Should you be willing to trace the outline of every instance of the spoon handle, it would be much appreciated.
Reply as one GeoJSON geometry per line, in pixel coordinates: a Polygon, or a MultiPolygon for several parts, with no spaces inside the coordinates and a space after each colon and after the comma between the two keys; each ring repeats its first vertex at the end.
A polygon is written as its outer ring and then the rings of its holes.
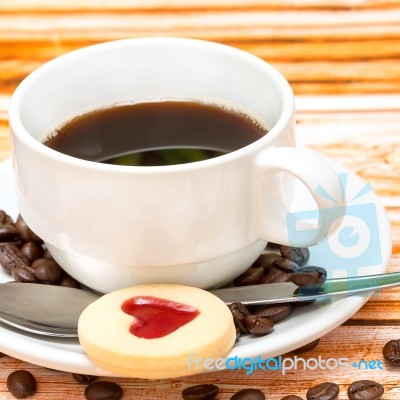
{"type": "Polygon", "coordinates": [[[215,295],[228,304],[235,302],[240,302],[244,304],[270,304],[286,302],[294,302],[318,300],[331,300],[331,297],[352,295],[375,291],[379,289],[400,286],[400,272],[391,273],[333,279],[329,279],[321,288],[313,290],[306,290],[298,287],[290,282],[266,284],[221,289],[210,291],[215,295]]]}

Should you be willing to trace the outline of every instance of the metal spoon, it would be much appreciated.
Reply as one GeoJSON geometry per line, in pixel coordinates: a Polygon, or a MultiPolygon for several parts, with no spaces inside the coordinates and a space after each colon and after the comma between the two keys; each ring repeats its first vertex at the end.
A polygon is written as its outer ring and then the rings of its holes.
{"type": "MultiPolygon", "coordinates": [[[[101,296],[88,291],[56,286],[13,282],[0,284],[0,322],[28,332],[42,335],[62,337],[77,337],[77,325],[80,314],[88,305],[101,296]]],[[[210,291],[226,303],[241,302],[245,304],[270,304],[286,302],[311,301],[315,300],[328,301],[337,296],[345,296],[371,292],[379,289],[400,286],[400,272],[393,273],[327,280],[323,286],[316,290],[303,290],[290,282],[219,289],[210,291]]]]}

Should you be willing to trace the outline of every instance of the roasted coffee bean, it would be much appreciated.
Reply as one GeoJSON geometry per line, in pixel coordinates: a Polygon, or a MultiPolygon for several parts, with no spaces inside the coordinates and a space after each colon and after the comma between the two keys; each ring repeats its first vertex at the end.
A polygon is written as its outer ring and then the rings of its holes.
{"type": "Polygon", "coordinates": [[[290,279],[290,275],[281,270],[271,267],[263,278],[262,283],[275,283],[288,282],[290,279]]]}
{"type": "Polygon", "coordinates": [[[123,395],[123,391],[120,385],[116,383],[108,381],[98,381],[89,384],[86,388],[84,394],[87,400],[119,400],[123,395]]]}
{"type": "Polygon", "coordinates": [[[235,327],[236,335],[236,340],[240,337],[241,333],[240,327],[239,329],[236,325],[235,327]]]}
{"type": "Polygon", "coordinates": [[[274,323],[271,318],[257,315],[248,315],[245,319],[245,325],[247,329],[251,334],[259,336],[265,335],[273,331],[274,323]]]}
{"type": "Polygon", "coordinates": [[[274,304],[264,305],[257,308],[253,313],[255,315],[267,317],[271,318],[275,323],[280,321],[287,317],[291,312],[293,308],[291,304],[289,303],[283,303],[281,304],[274,304]]]}
{"type": "Polygon", "coordinates": [[[13,244],[8,243],[6,244],[0,244],[0,263],[6,271],[7,271],[10,275],[14,267],[22,267],[26,266],[30,264],[29,259],[21,252],[17,246],[13,244]]]}
{"type": "Polygon", "coordinates": [[[25,242],[30,242],[32,241],[39,244],[43,243],[42,239],[39,238],[28,226],[24,220],[21,215],[19,215],[15,223],[15,227],[18,231],[22,240],[25,242]]]}
{"type": "Polygon", "coordinates": [[[53,259],[53,258],[48,249],[45,249],[42,257],[43,258],[53,259]]]}
{"type": "Polygon", "coordinates": [[[266,399],[265,395],[261,390],[257,389],[250,388],[248,389],[244,389],[239,391],[231,397],[231,400],[264,400],[266,399]]]}
{"type": "Polygon", "coordinates": [[[36,391],[37,386],[35,377],[28,371],[24,370],[18,370],[13,372],[8,376],[7,381],[7,387],[11,394],[18,399],[27,397],[33,395],[36,391]]]}
{"type": "Polygon", "coordinates": [[[284,271],[282,272],[291,273],[296,272],[300,269],[299,265],[295,262],[287,258],[280,257],[273,262],[272,266],[277,269],[284,271]]]}
{"type": "Polygon", "coordinates": [[[201,400],[214,399],[217,395],[219,391],[219,387],[213,384],[199,384],[201,385],[197,385],[186,388],[182,393],[182,396],[184,400],[201,400]]]}
{"type": "Polygon", "coordinates": [[[58,283],[59,286],[74,288],[80,288],[80,283],[75,279],[69,275],[65,273],[64,273],[61,279],[58,283]]]}
{"type": "Polygon", "coordinates": [[[245,325],[245,319],[250,313],[246,306],[239,302],[236,302],[229,305],[228,306],[232,314],[235,326],[239,328],[242,333],[248,333],[247,329],[245,325]]]}
{"type": "Polygon", "coordinates": [[[395,339],[397,340],[391,340],[385,344],[382,351],[384,358],[394,364],[399,365],[400,365],[400,339],[395,339]]]}
{"type": "Polygon", "coordinates": [[[380,384],[374,381],[368,380],[361,380],[353,382],[349,387],[348,390],[348,396],[350,400],[376,400],[381,399],[384,392],[384,387],[380,384]]]}
{"type": "Polygon", "coordinates": [[[20,235],[16,228],[13,226],[6,224],[0,224],[0,242],[14,242],[20,240],[20,235]]]}
{"type": "Polygon", "coordinates": [[[12,269],[12,275],[13,279],[17,282],[33,283],[37,282],[35,275],[35,271],[32,267],[26,266],[17,266],[12,269]]]}
{"type": "Polygon", "coordinates": [[[317,339],[309,343],[294,350],[293,352],[297,354],[309,351],[315,348],[320,342],[320,338],[317,339]]]}
{"type": "Polygon", "coordinates": [[[32,263],[32,268],[34,269],[36,278],[40,283],[52,284],[56,284],[62,278],[63,271],[59,265],[53,260],[44,258],[40,258],[32,263]]]}
{"type": "MultiPolygon", "coordinates": [[[[310,300],[296,301],[292,303],[291,303],[293,307],[301,307],[306,306],[312,304],[316,301],[316,299],[312,299],[310,300]]],[[[298,287],[298,288],[294,290],[293,294],[295,295],[299,294],[303,295],[304,294],[311,294],[315,291],[313,290],[309,290],[298,287]]]]}
{"type": "Polygon", "coordinates": [[[317,289],[322,286],[325,282],[327,277],[327,272],[324,268],[313,266],[303,267],[299,271],[295,272],[290,275],[290,281],[303,289],[317,289]]]}
{"type": "Polygon", "coordinates": [[[72,373],[72,376],[75,381],[81,384],[89,384],[93,382],[97,379],[97,377],[92,375],[86,375],[82,374],[72,373]]]}
{"type": "Polygon", "coordinates": [[[282,256],[293,261],[300,266],[304,266],[308,261],[310,257],[310,253],[308,249],[308,248],[291,247],[287,246],[282,246],[281,245],[280,250],[282,256]]]}
{"type": "Polygon", "coordinates": [[[280,400],[304,400],[300,397],[295,395],[289,395],[284,397],[280,400]]]}
{"type": "Polygon", "coordinates": [[[13,221],[12,217],[9,216],[4,210],[0,210],[0,224],[9,225],[14,225],[14,221],[13,221]]]}
{"type": "Polygon", "coordinates": [[[20,249],[23,254],[29,259],[30,263],[42,257],[44,252],[42,246],[34,242],[26,242],[20,249]]]}
{"type": "Polygon", "coordinates": [[[325,382],[311,388],[307,391],[306,396],[307,400],[333,400],[337,398],[339,391],[339,387],[337,384],[329,382],[325,382]]]}
{"type": "Polygon", "coordinates": [[[237,277],[234,281],[234,285],[237,286],[242,286],[255,285],[261,283],[262,280],[264,276],[264,270],[261,266],[257,268],[249,267],[246,271],[237,277]]]}
{"type": "Polygon", "coordinates": [[[264,273],[268,272],[269,268],[271,267],[273,262],[278,259],[281,258],[280,254],[274,253],[266,253],[261,255],[260,255],[257,260],[253,263],[252,268],[257,268],[261,267],[264,269],[264,273]]]}

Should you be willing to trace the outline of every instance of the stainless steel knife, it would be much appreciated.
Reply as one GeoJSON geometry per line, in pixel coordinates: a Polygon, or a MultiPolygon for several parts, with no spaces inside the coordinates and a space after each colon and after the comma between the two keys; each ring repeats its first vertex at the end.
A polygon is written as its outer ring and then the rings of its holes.
{"type": "MultiPolygon", "coordinates": [[[[76,337],[78,320],[81,313],[89,304],[98,299],[99,295],[88,291],[57,286],[13,282],[0,284],[0,322],[22,330],[41,335],[65,337],[76,337]]],[[[314,290],[305,290],[296,286],[292,282],[253,285],[255,286],[234,287],[212,290],[210,292],[228,304],[235,302],[240,302],[244,304],[273,304],[287,302],[312,301],[329,301],[339,296],[346,296],[360,294],[386,288],[400,286],[400,272],[327,280],[321,288],[314,290]]]]}

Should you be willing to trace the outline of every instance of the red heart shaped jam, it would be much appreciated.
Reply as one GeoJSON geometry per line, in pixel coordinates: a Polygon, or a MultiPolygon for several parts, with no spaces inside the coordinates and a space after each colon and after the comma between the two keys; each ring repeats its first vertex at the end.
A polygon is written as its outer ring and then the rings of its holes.
{"type": "Polygon", "coordinates": [[[163,337],[171,333],[190,322],[201,313],[194,307],[165,299],[149,296],[136,296],[124,301],[121,306],[122,311],[134,317],[135,318],[129,329],[129,332],[140,338],[151,339],[163,337]]]}

